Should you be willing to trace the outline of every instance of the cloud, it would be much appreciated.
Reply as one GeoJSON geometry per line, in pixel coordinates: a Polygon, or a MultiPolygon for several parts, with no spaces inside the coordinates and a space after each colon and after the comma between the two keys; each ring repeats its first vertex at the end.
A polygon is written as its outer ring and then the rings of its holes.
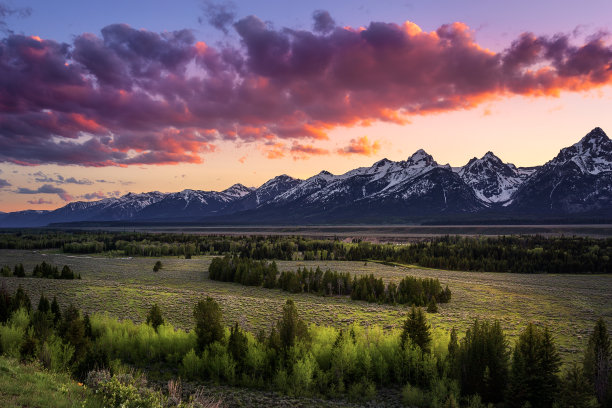
{"type": "Polygon", "coordinates": [[[15,190],[15,193],[20,194],[57,194],[62,200],[67,201],[72,201],[73,197],[67,193],[63,188],[55,187],[50,184],[45,184],[36,189],[32,189],[20,187],[15,190]]]}
{"type": "Polygon", "coordinates": [[[57,174],[55,178],[49,176],[39,171],[32,174],[35,178],[36,182],[48,183],[61,184],[69,184],[86,185],[90,185],[94,183],[87,179],[76,179],[72,177],[65,178],[64,176],[57,174]]]}
{"type": "Polygon", "coordinates": [[[98,200],[103,199],[108,197],[107,194],[100,191],[97,192],[89,193],[79,196],[79,198],[82,198],[88,200],[98,200]]]}
{"type": "Polygon", "coordinates": [[[10,187],[11,185],[12,184],[8,182],[8,181],[4,179],[0,179],[0,188],[10,187]]]}
{"type": "Polygon", "coordinates": [[[321,33],[327,33],[331,31],[335,28],[335,24],[336,24],[334,20],[328,12],[324,10],[317,10],[313,12],[313,31],[321,33]]]}
{"type": "Polygon", "coordinates": [[[29,17],[32,13],[32,9],[29,7],[16,7],[18,8],[11,7],[4,2],[0,2],[0,32],[12,32],[8,27],[5,18],[15,16],[19,18],[25,18],[29,17]]]}
{"type": "Polygon", "coordinates": [[[294,160],[306,159],[314,155],[326,155],[330,153],[327,149],[318,148],[310,144],[302,144],[294,142],[290,149],[294,160]]]}
{"type": "MultiPolygon", "coordinates": [[[[236,7],[234,3],[230,1],[226,1],[222,3],[217,3],[207,0],[203,2],[202,8],[204,13],[204,17],[209,24],[215,28],[228,34],[228,27],[235,21],[236,15],[236,7]]],[[[201,17],[199,22],[202,22],[201,17]]]]}
{"type": "MultiPolygon", "coordinates": [[[[446,24],[431,32],[422,31],[416,24],[373,22],[363,28],[337,27],[326,12],[315,12],[315,31],[275,28],[251,15],[232,23],[241,43],[213,46],[197,40],[191,30],[156,33],[116,23],[103,28],[100,34],[81,34],[69,43],[11,34],[0,41],[0,161],[26,165],[48,164],[94,166],[166,165],[204,162],[204,156],[216,152],[218,143],[252,143],[269,158],[289,156],[293,145],[307,146],[328,138],[333,128],[365,125],[379,121],[404,124],[413,116],[475,108],[498,98],[515,95],[538,97],[558,96],[562,92],[581,92],[612,84],[612,48],[603,35],[593,35],[581,44],[573,44],[571,33],[543,37],[524,32],[499,54],[483,48],[474,40],[472,30],[463,23],[446,24]]],[[[360,145],[340,149],[349,154],[360,145]]],[[[236,19],[227,17],[225,27],[236,19]]]]}
{"type": "Polygon", "coordinates": [[[42,198],[38,198],[40,199],[30,200],[28,200],[27,203],[35,205],[52,204],[54,203],[50,200],[46,200],[42,198]]]}
{"type": "Polygon", "coordinates": [[[349,145],[337,150],[338,154],[344,155],[348,155],[355,154],[369,156],[375,155],[380,149],[380,145],[378,141],[370,142],[367,136],[363,136],[363,137],[355,139],[351,139],[349,145]]]}

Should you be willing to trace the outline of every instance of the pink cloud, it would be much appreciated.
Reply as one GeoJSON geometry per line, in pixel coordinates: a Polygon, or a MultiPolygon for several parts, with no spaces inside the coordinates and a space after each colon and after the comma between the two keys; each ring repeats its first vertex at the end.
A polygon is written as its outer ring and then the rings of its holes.
{"type": "MultiPolygon", "coordinates": [[[[270,159],[290,154],[293,145],[305,147],[317,140],[327,140],[329,131],[340,126],[366,125],[378,121],[406,124],[411,116],[474,108],[491,100],[513,95],[545,97],[597,88],[612,84],[612,48],[601,34],[590,37],[582,44],[571,44],[571,34],[559,34],[548,37],[524,33],[499,54],[485,49],[474,40],[471,29],[461,22],[446,25],[427,33],[412,23],[399,24],[374,22],[363,28],[337,27],[327,12],[315,12],[315,31],[273,28],[252,15],[233,23],[242,46],[228,45],[212,46],[196,40],[191,30],[157,33],[136,29],[121,23],[104,27],[99,35],[82,33],[70,44],[12,34],[0,41],[0,161],[26,165],[51,163],[90,166],[122,166],[152,164],[202,163],[202,155],[215,153],[218,141],[255,142],[270,159]]],[[[343,154],[371,154],[377,150],[373,143],[366,147],[359,139],[342,150],[343,154]]],[[[306,155],[322,154],[313,147],[306,155]]]]}

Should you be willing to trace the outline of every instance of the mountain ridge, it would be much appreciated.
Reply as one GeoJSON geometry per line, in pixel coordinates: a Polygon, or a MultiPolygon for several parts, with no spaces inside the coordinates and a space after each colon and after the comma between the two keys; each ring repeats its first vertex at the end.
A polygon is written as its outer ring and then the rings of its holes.
{"type": "Polygon", "coordinates": [[[479,158],[475,157],[459,168],[439,164],[422,148],[403,161],[394,161],[384,158],[367,167],[361,167],[336,175],[324,170],[305,180],[296,179],[285,174],[274,177],[256,188],[237,183],[220,192],[186,189],[175,193],[147,192],[99,200],[72,202],[53,211],[29,210],[0,214],[0,227],[44,226],[52,223],[114,221],[180,221],[217,222],[223,220],[234,222],[324,222],[328,223],[357,221],[363,219],[385,222],[391,219],[408,221],[426,217],[533,216],[563,217],[584,214],[612,216],[612,142],[601,128],[596,127],[574,144],[563,149],[553,158],[541,166],[523,168],[504,162],[491,151],[479,158]]]}

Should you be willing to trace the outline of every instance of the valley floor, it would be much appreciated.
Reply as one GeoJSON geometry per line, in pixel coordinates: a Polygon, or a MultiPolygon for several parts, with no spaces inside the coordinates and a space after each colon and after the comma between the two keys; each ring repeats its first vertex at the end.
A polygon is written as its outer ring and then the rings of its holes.
{"type": "MultiPolygon", "coordinates": [[[[269,329],[281,313],[281,308],[288,297],[293,298],[303,319],[308,322],[343,327],[355,322],[365,325],[377,324],[385,328],[396,328],[402,324],[407,311],[405,306],[382,305],[352,300],[346,297],[324,297],[308,294],[292,294],[275,289],[267,289],[209,280],[206,274],[211,257],[200,257],[192,259],[162,258],[164,268],[158,272],[151,270],[157,258],[112,258],[101,256],[85,256],[39,251],[0,250],[0,266],[23,263],[29,275],[34,265],[44,260],[60,267],[66,264],[82,276],[82,280],[61,280],[26,278],[0,278],[0,283],[12,292],[21,284],[35,304],[43,291],[48,298],[56,295],[64,307],[71,302],[80,305],[89,313],[105,312],[117,317],[143,321],[150,306],[155,302],[160,306],[165,319],[176,326],[188,329],[193,326],[192,310],[197,300],[209,295],[219,302],[227,325],[235,321],[248,330],[269,329]]],[[[512,344],[528,321],[550,327],[565,362],[579,360],[593,325],[600,315],[612,326],[612,275],[528,275],[449,271],[386,265],[370,262],[316,261],[276,261],[280,270],[294,270],[300,267],[330,269],[358,274],[372,274],[386,281],[398,281],[406,275],[439,278],[442,285],[448,284],[452,291],[452,302],[439,305],[439,313],[427,315],[433,328],[448,331],[455,326],[461,335],[475,319],[499,319],[512,344]]]]}

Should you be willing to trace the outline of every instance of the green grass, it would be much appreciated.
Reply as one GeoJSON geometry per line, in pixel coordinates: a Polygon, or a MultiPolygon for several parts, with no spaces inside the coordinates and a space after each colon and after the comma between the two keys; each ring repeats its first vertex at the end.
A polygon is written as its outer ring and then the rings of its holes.
{"type": "MultiPolygon", "coordinates": [[[[206,273],[211,257],[198,257],[190,260],[168,257],[162,260],[164,267],[158,272],[151,271],[157,258],[122,258],[70,255],[32,251],[0,250],[0,266],[23,263],[29,275],[35,264],[45,261],[61,266],[68,264],[83,280],[60,280],[25,278],[0,278],[12,292],[20,284],[27,290],[35,307],[42,291],[49,297],[56,295],[63,306],[71,302],[80,305],[88,312],[106,312],[117,317],[143,321],[150,306],[154,303],[160,304],[165,319],[179,327],[189,329],[193,326],[192,309],[197,300],[209,295],[220,303],[227,325],[236,321],[249,330],[268,329],[280,315],[282,306],[288,297],[293,298],[304,319],[308,322],[342,327],[354,322],[365,325],[378,324],[388,329],[401,326],[407,310],[404,306],[381,305],[352,301],[345,297],[323,297],[307,294],[296,295],[281,291],[208,280],[206,273]]],[[[454,326],[462,333],[476,319],[499,319],[512,344],[528,321],[550,326],[565,362],[580,360],[589,333],[600,315],[612,326],[612,275],[528,275],[449,271],[366,262],[312,261],[277,261],[280,270],[294,270],[300,267],[330,269],[358,274],[372,274],[386,281],[398,281],[407,275],[438,278],[443,285],[448,284],[452,291],[451,303],[438,305],[440,313],[428,316],[433,327],[448,330],[454,326]]]]}
{"type": "Polygon", "coordinates": [[[18,361],[4,357],[0,357],[0,405],[4,408],[15,408],[20,407],[42,408],[51,407],[55,408],[72,407],[101,407],[101,403],[89,390],[70,379],[67,374],[56,374],[47,372],[35,365],[22,365],[18,361]]]}

